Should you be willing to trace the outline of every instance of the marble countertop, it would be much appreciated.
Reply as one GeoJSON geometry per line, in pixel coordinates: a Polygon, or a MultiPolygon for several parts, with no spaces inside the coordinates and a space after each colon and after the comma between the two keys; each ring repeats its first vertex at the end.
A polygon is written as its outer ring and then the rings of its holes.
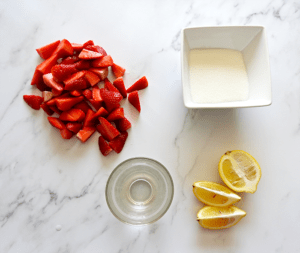
{"type": "Polygon", "coordinates": [[[0,130],[0,253],[38,253],[45,252],[69,253],[80,252],[150,253],[161,252],[240,252],[300,252],[300,182],[299,158],[300,147],[300,2],[279,0],[233,1],[169,1],[73,1],[1,0],[0,5],[0,71],[1,75],[0,130]],[[23,94],[36,94],[40,93],[29,84],[35,67],[40,60],[34,49],[63,38],[80,43],[92,39],[103,47],[113,56],[115,61],[127,70],[125,81],[127,85],[145,74],[149,81],[149,87],[141,93],[142,112],[125,111],[133,123],[127,142],[122,152],[104,157],[99,153],[96,134],[84,145],[74,138],[68,141],[62,140],[58,132],[48,124],[46,116],[42,111],[34,111],[25,104],[22,98],[23,94]],[[262,25],[266,27],[270,57],[272,81],[273,103],[269,107],[217,110],[187,110],[183,104],[180,67],[180,32],[182,28],[209,25],[262,25]],[[165,165],[173,177],[175,188],[173,203],[167,213],[157,222],[148,226],[136,227],[123,224],[111,214],[106,204],[104,191],[107,179],[115,166],[126,159],[139,156],[153,158],[165,165]],[[221,182],[217,169],[218,160],[225,151],[243,149],[253,155],[261,165],[262,175],[256,194],[244,194],[240,205],[248,214],[237,226],[221,231],[212,231],[201,228],[196,220],[196,213],[203,205],[197,201],[192,192],[192,183],[200,179],[221,182]]]}

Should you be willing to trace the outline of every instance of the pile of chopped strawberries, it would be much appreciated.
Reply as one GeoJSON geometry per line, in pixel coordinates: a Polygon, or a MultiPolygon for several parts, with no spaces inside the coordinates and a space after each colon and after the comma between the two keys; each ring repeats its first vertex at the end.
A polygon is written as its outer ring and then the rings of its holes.
{"type": "Polygon", "coordinates": [[[128,101],[140,112],[141,110],[138,91],[147,87],[148,82],[145,76],[136,81],[133,85],[126,89],[124,84],[123,77],[125,69],[114,63],[112,57],[101,47],[97,45],[91,40],[83,44],[71,43],[68,40],[64,39],[42,47],[36,50],[40,56],[44,61],[36,67],[31,83],[31,85],[35,85],[42,92],[42,96],[30,95],[24,95],[23,97],[26,103],[35,110],[42,108],[49,116],[48,119],[51,125],[59,130],[62,138],[69,139],[76,134],[77,138],[83,142],[85,142],[97,131],[101,134],[98,140],[99,148],[104,157],[113,150],[119,154],[122,150],[128,135],[127,131],[132,125],[124,115],[124,110],[120,105],[120,101],[128,96],[128,101]],[[107,77],[109,72],[109,66],[116,78],[112,83],[107,77]],[[103,83],[105,87],[101,88],[97,85],[103,83]],[[59,117],[52,117],[55,112],[59,117]]]}

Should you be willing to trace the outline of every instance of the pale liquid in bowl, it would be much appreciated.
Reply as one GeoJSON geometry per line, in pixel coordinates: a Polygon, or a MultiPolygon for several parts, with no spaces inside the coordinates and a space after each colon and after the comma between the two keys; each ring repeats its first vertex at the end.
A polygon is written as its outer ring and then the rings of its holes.
{"type": "Polygon", "coordinates": [[[242,53],[240,51],[228,49],[192,49],[189,53],[190,83],[192,100],[197,103],[217,103],[239,101],[243,101],[248,99],[249,89],[248,79],[245,65],[243,59],[242,53]]]}

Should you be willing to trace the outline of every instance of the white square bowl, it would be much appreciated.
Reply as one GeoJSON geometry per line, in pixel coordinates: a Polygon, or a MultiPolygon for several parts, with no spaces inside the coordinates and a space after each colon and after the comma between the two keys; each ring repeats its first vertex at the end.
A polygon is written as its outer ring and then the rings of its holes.
{"type": "Polygon", "coordinates": [[[229,26],[225,27],[221,26],[215,27],[204,27],[186,28],[182,30],[181,59],[182,82],[184,103],[187,108],[232,108],[245,107],[266,106],[272,104],[271,81],[269,61],[269,56],[266,39],[266,35],[264,27],[258,26],[229,26]],[[248,77],[249,89],[249,96],[247,100],[243,101],[237,101],[217,103],[197,103],[193,101],[191,91],[189,74],[189,51],[193,49],[211,49],[211,48],[239,50],[242,53],[248,77]]]}

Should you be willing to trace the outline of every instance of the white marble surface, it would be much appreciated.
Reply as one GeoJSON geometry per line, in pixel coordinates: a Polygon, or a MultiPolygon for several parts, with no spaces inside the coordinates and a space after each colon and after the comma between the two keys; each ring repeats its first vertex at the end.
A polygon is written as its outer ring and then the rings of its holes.
{"type": "Polygon", "coordinates": [[[0,124],[0,253],[28,252],[32,253],[49,252],[69,253],[78,252],[152,253],[159,252],[240,252],[300,252],[300,186],[299,182],[300,124],[300,2],[279,0],[231,1],[220,0],[214,1],[101,1],[20,1],[0,0],[0,71],[1,75],[0,124]],[[116,62],[127,69],[126,85],[145,74],[149,81],[149,88],[141,93],[142,112],[139,116],[132,110],[125,111],[133,122],[125,148],[119,155],[113,154],[105,158],[99,154],[96,133],[87,143],[82,144],[77,140],[63,141],[56,130],[48,124],[45,114],[41,111],[34,111],[23,102],[22,95],[40,93],[31,87],[30,82],[35,67],[40,60],[34,49],[56,40],[65,38],[79,44],[90,39],[103,46],[113,57],[116,62]],[[180,30],[185,27],[206,25],[264,25],[267,30],[272,78],[273,104],[268,107],[226,110],[186,110],[183,105],[180,68],[180,30]],[[135,156],[144,156],[156,159],[168,168],[174,180],[175,192],[173,203],[165,216],[153,225],[141,227],[128,226],[118,221],[110,212],[105,201],[104,191],[107,178],[114,167],[122,161],[135,156]],[[196,221],[196,213],[202,206],[192,194],[192,183],[197,180],[210,180],[221,182],[216,168],[219,158],[226,150],[242,149],[252,154],[262,166],[262,177],[256,193],[243,195],[243,201],[239,205],[247,212],[247,216],[236,226],[222,231],[211,231],[201,228],[196,221]]]}

